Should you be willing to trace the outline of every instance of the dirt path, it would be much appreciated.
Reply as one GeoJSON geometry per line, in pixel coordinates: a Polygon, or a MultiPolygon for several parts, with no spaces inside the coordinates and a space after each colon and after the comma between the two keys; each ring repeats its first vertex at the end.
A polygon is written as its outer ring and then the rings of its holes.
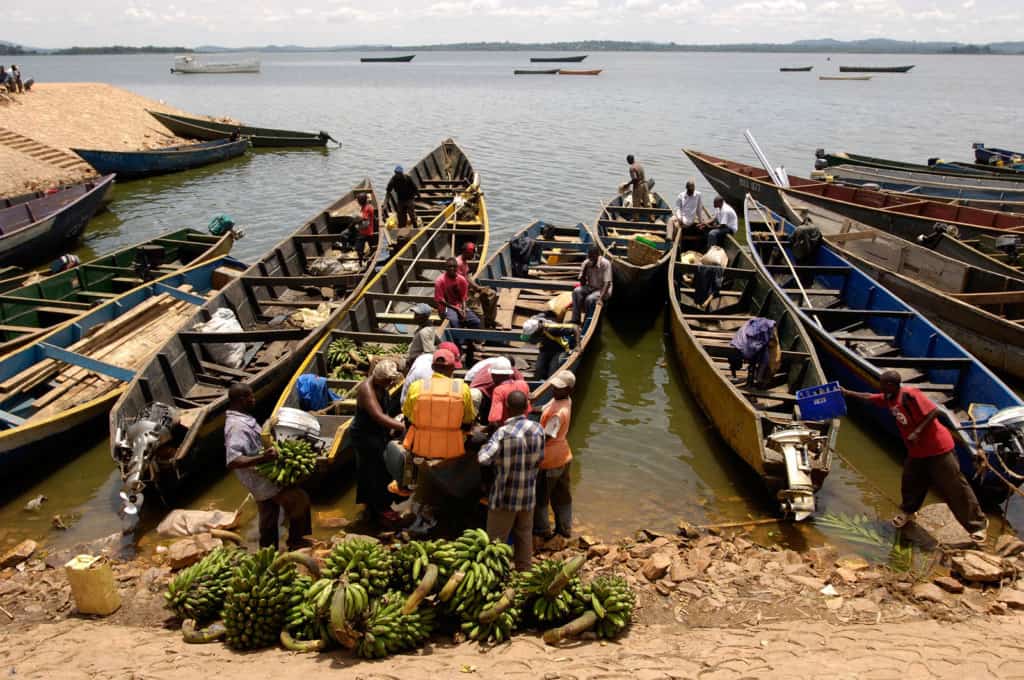
{"type": "Polygon", "coordinates": [[[1024,643],[1018,642],[1024,627],[1023,617],[1000,617],[953,625],[930,621],[872,626],[836,626],[790,623],[746,629],[682,629],[676,626],[637,626],[621,641],[608,644],[585,642],[569,647],[551,648],[531,636],[519,636],[511,643],[485,651],[474,645],[433,645],[420,652],[371,663],[339,653],[305,656],[274,650],[239,655],[221,645],[187,646],[172,632],[73,620],[0,635],[0,671],[12,678],[35,678],[173,680],[200,677],[248,680],[259,677],[291,680],[326,671],[348,670],[338,677],[422,679],[480,677],[573,679],[598,678],[692,678],[713,679],[770,677],[851,679],[914,678],[1024,678],[1024,643]]]}

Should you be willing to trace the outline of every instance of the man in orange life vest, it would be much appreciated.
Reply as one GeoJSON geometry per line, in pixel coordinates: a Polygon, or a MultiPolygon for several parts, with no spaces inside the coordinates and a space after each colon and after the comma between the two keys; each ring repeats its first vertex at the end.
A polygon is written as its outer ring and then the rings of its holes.
{"type": "Polygon", "coordinates": [[[533,534],[549,539],[556,532],[567,538],[571,537],[572,515],[572,502],[570,484],[570,470],[572,455],[567,439],[572,412],[571,394],[575,384],[575,376],[571,371],[561,370],[551,380],[553,399],[545,405],[540,418],[546,437],[545,450],[537,480],[533,527],[533,534]],[[555,532],[551,530],[548,506],[555,514],[555,532]]]}

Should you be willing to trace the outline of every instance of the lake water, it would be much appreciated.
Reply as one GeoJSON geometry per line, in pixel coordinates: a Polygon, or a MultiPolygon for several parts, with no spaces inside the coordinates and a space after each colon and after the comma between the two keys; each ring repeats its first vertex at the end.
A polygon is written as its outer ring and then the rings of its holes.
{"type": "MultiPolygon", "coordinates": [[[[886,55],[790,55],[778,54],[593,53],[581,67],[606,69],[599,77],[512,76],[513,68],[529,68],[527,52],[424,52],[409,64],[359,64],[357,53],[263,55],[260,75],[170,75],[171,56],[20,57],[23,73],[40,81],[106,81],[195,113],[229,116],[259,125],[331,132],[344,146],[326,151],[261,151],[232,162],[187,173],[117,185],[110,212],[91,221],[82,254],[107,251],[179,226],[203,227],[215,214],[230,213],[248,232],[233,254],[252,259],[367,175],[381,190],[396,162],[409,167],[446,136],[458,140],[481,175],[496,244],[536,218],[565,223],[589,221],[626,175],[625,154],[635,153],[663,194],[673,197],[696,172],[679,151],[683,146],[749,162],[753,157],[741,133],[751,128],[772,162],[806,176],[818,147],[921,161],[930,156],[968,160],[974,140],[997,146],[1024,147],[1015,124],[1024,105],[1024,91],[1006,86],[1024,77],[1024,60],[1017,57],[886,55]],[[908,75],[877,75],[869,82],[818,81],[817,77],[850,63],[918,65],[908,75]],[[812,73],[779,73],[779,65],[812,65],[812,73]]],[[[691,397],[669,348],[663,316],[611,320],[582,368],[571,440],[577,455],[574,471],[577,516],[582,527],[611,535],[643,527],[671,528],[679,517],[700,523],[773,516],[774,503],[713,431],[691,397]]],[[[104,442],[86,445],[78,459],[0,506],[0,533],[46,535],[53,513],[81,514],[71,530],[51,539],[65,544],[117,530],[117,484],[104,442]],[[51,499],[37,516],[22,511],[25,501],[41,492],[51,499]]],[[[839,459],[818,499],[820,510],[886,517],[898,495],[900,442],[874,440],[851,419],[840,428],[839,459]]],[[[201,485],[192,505],[234,506],[245,495],[231,477],[201,485]]],[[[344,482],[333,497],[317,503],[320,512],[353,515],[353,491],[344,482]]],[[[794,545],[817,540],[813,531],[786,530],[781,538],[794,545]]],[[[698,176],[698,185],[710,205],[711,188],[698,176]]],[[[1013,502],[1010,517],[1021,519],[1020,502],[1013,502]]]]}

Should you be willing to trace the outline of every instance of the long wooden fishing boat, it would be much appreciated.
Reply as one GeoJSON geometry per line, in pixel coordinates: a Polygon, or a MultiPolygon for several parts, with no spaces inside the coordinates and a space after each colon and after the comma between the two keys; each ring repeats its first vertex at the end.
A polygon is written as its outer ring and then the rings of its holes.
{"type": "Polygon", "coordinates": [[[780,67],[779,70],[781,72],[809,72],[813,70],[813,66],[802,66],[800,67],[780,67]]]}
{"type": "Polygon", "coordinates": [[[1001,148],[987,147],[982,143],[974,143],[973,147],[976,163],[984,165],[988,165],[1001,166],[1005,165],[1014,166],[1024,166],[1024,153],[1001,148]]]}
{"type": "Polygon", "coordinates": [[[602,73],[603,69],[558,69],[558,75],[581,76],[596,76],[602,73]]]}
{"type": "Polygon", "coordinates": [[[650,192],[650,207],[635,208],[624,203],[632,195],[628,192],[615,196],[602,207],[594,224],[595,238],[602,255],[611,261],[614,276],[612,296],[617,305],[620,300],[636,302],[649,297],[652,292],[660,299],[664,287],[663,283],[667,265],[671,255],[672,242],[668,239],[667,226],[673,212],[667,202],[658,193],[650,192]],[[633,243],[638,237],[645,239],[646,243],[633,243]]]}
{"type": "Polygon", "coordinates": [[[914,65],[903,65],[901,66],[839,66],[840,73],[905,73],[914,68],[914,65]]]}
{"type": "MultiPolygon", "coordinates": [[[[908,240],[927,240],[942,233],[959,238],[963,244],[983,252],[987,257],[972,259],[971,264],[979,265],[996,260],[1016,268],[1020,241],[1024,234],[1024,215],[989,211],[919,198],[907,198],[865,188],[846,187],[789,175],[785,195],[807,201],[908,240]]],[[[788,206],[764,169],[715,157],[697,151],[683,150],[719,193],[733,205],[741,206],[747,192],[775,211],[795,219],[788,206]]],[[[1002,268],[996,273],[1007,273],[1002,268]]]]}
{"type": "Polygon", "coordinates": [[[529,62],[536,63],[581,63],[586,59],[588,55],[578,55],[574,56],[541,57],[531,57],[529,62]]]}
{"type": "Polygon", "coordinates": [[[94,307],[160,277],[229,253],[236,235],[230,230],[219,237],[190,229],[176,230],[59,273],[39,278],[0,294],[0,356],[20,347],[61,324],[86,314],[94,307]]]}
{"type": "Polygon", "coordinates": [[[844,152],[828,153],[819,148],[816,152],[815,169],[822,169],[834,165],[862,165],[871,167],[933,173],[959,177],[979,177],[1017,181],[1024,181],[1024,173],[1013,168],[969,163],[947,162],[937,158],[929,159],[927,164],[913,163],[844,152]]]}
{"type": "MultiPolygon", "coordinates": [[[[433,282],[443,271],[446,258],[454,256],[465,242],[474,242],[481,253],[487,253],[489,235],[486,202],[477,185],[473,185],[451,202],[424,228],[416,231],[370,282],[345,314],[337,318],[323,338],[311,348],[291,375],[264,429],[267,441],[286,437],[276,429],[288,419],[286,409],[304,409],[297,385],[301,375],[313,375],[327,379],[327,387],[343,398],[326,408],[308,414],[317,422],[314,437],[319,450],[318,469],[311,484],[321,483],[332,470],[351,461],[355,452],[345,443],[345,435],[355,411],[354,388],[365,375],[368,365],[356,370],[335,362],[332,347],[358,348],[380,355],[391,355],[402,363],[414,330],[412,306],[421,302],[433,305],[433,282]],[[480,228],[464,228],[463,223],[480,223],[480,228]]],[[[434,322],[441,324],[442,333],[446,326],[434,313],[434,322]]]]}
{"type": "MultiPolygon", "coordinates": [[[[474,185],[479,185],[479,178],[468,157],[455,141],[449,138],[445,140],[405,173],[412,179],[419,191],[419,195],[415,202],[416,215],[423,225],[431,223],[450,202],[474,185]]],[[[389,224],[391,214],[395,211],[397,204],[394,193],[385,196],[383,211],[383,223],[389,224]]]]}
{"type": "Polygon", "coordinates": [[[174,65],[170,69],[171,73],[190,74],[254,74],[260,72],[260,61],[257,57],[237,62],[202,62],[190,55],[175,57],[174,65]]]}
{"type": "MultiPolygon", "coordinates": [[[[984,424],[989,417],[1003,410],[1024,405],[1020,398],[977,359],[922,315],[881,284],[871,278],[825,244],[807,258],[796,263],[788,239],[795,226],[750,198],[743,202],[754,262],[799,318],[818,349],[819,356],[828,376],[851,390],[878,392],[880,374],[887,369],[899,372],[904,385],[915,387],[949,411],[955,422],[966,428],[984,424]]],[[[973,453],[958,444],[957,452],[961,469],[984,503],[996,505],[1006,498],[1009,490],[990,471],[977,475],[973,453]]],[[[866,407],[863,411],[885,430],[896,435],[895,421],[887,409],[866,407]]],[[[1017,476],[1024,471],[1024,458],[1011,463],[1017,476]]],[[[902,455],[902,447],[893,447],[902,455]]],[[[994,457],[993,465],[1002,465],[994,457]]]]}
{"type": "Polygon", "coordinates": [[[236,158],[244,154],[249,145],[247,137],[235,140],[227,139],[141,151],[116,151],[72,148],[71,150],[92,166],[100,174],[115,173],[122,179],[137,178],[176,172],[200,167],[236,158]]]}
{"type": "Polygon", "coordinates": [[[322,131],[316,133],[279,129],[256,127],[251,125],[226,123],[204,118],[195,118],[149,110],[147,112],[176,135],[180,137],[210,141],[230,138],[235,133],[248,138],[253,148],[268,147],[324,147],[330,139],[341,145],[327,133],[322,131]]]}
{"type": "Polygon", "coordinates": [[[37,264],[49,257],[61,253],[78,239],[89,220],[105,203],[114,183],[114,175],[106,175],[99,178],[61,188],[51,193],[29,194],[2,201],[0,205],[0,265],[16,264],[23,265],[37,264]]]}
{"type": "Polygon", "coordinates": [[[512,72],[516,75],[555,75],[559,74],[560,69],[516,69],[512,72]]]}
{"type": "Polygon", "coordinates": [[[97,431],[96,424],[156,350],[190,317],[194,308],[204,302],[209,292],[226,281],[225,272],[244,268],[232,258],[219,258],[156,280],[110,300],[79,317],[58,326],[29,345],[0,359],[0,470],[4,486],[17,485],[21,474],[33,466],[44,467],[82,449],[81,443],[97,431]]]}
{"type": "Polygon", "coordinates": [[[820,179],[850,186],[863,186],[915,199],[920,197],[950,202],[983,209],[1004,212],[1024,212],[1024,185],[1018,182],[948,176],[932,173],[925,173],[851,165],[839,165],[812,173],[812,179],[820,179]]]}
{"type": "Polygon", "coordinates": [[[250,385],[259,404],[269,405],[306,355],[349,308],[387,253],[388,241],[385,231],[363,259],[333,249],[339,231],[358,218],[357,194],[366,192],[377,205],[370,181],[366,180],[289,235],[196,311],[139,371],[109,414],[110,449],[121,471],[127,507],[136,508],[141,490],[152,483],[165,498],[174,494],[183,480],[201,468],[223,470],[223,422],[228,403],[227,389],[234,382],[250,385]]]}
{"type": "Polygon", "coordinates": [[[410,62],[414,59],[415,54],[410,55],[393,56],[383,57],[364,57],[360,58],[360,63],[406,63],[410,62]]]}
{"type": "Polygon", "coordinates": [[[837,419],[817,422],[801,421],[796,396],[798,390],[825,384],[824,374],[810,339],[799,320],[732,236],[724,246],[729,259],[719,294],[698,304],[694,280],[700,265],[682,263],[679,242],[674,246],[668,269],[668,286],[670,325],[674,348],[692,393],[723,439],[765,482],[778,499],[781,512],[800,521],[814,513],[815,495],[829,472],[839,424],[837,419]],[[749,320],[756,318],[773,320],[781,352],[781,365],[769,375],[754,377],[748,369],[737,374],[730,370],[730,356],[738,352],[729,345],[736,332],[749,320]]]}
{"type": "Polygon", "coordinates": [[[872,79],[871,75],[863,76],[839,76],[819,75],[817,80],[826,81],[867,81],[872,79]]]}
{"type": "Polygon", "coordinates": [[[1018,379],[1024,378],[1024,279],[996,274],[989,270],[973,266],[815,206],[800,214],[802,219],[818,228],[831,248],[915,309],[921,312],[989,367],[1018,379]]]}

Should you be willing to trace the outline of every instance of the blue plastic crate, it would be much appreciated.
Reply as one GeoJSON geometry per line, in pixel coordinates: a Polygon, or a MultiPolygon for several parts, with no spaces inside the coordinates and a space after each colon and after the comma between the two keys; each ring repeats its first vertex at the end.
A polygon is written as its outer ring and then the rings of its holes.
{"type": "Polygon", "coordinates": [[[847,411],[845,402],[838,382],[831,382],[824,385],[798,390],[796,396],[802,419],[809,421],[822,421],[846,415],[847,411]]]}

